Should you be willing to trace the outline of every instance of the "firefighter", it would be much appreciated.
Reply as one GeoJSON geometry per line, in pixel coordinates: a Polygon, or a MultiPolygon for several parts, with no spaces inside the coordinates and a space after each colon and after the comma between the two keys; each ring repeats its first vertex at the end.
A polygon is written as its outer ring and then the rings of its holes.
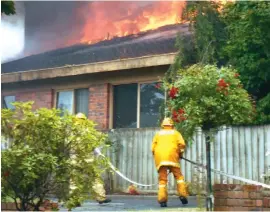
{"type": "MultiPolygon", "coordinates": [[[[96,194],[96,199],[99,204],[108,203],[112,201],[106,197],[106,192],[105,192],[103,180],[101,178],[97,178],[93,180],[95,182],[93,187],[92,187],[94,191],[96,194]]],[[[78,113],[76,116],[77,119],[81,120],[85,120],[88,118],[82,113],[78,113]]],[[[94,154],[97,157],[100,153],[100,149],[95,147],[94,154]]],[[[88,161],[92,161],[93,159],[94,158],[90,158],[86,160],[88,161]]]]}
{"type": "Polygon", "coordinates": [[[177,184],[177,190],[180,200],[183,204],[187,204],[188,202],[187,198],[188,194],[184,180],[184,178],[181,172],[179,160],[182,156],[185,149],[185,142],[182,137],[182,136],[178,131],[174,129],[174,125],[173,121],[169,118],[165,118],[162,123],[162,128],[154,137],[152,144],[152,151],[154,158],[159,177],[158,201],[161,207],[167,207],[168,194],[167,191],[167,171],[172,172],[176,180],[177,184]]]}

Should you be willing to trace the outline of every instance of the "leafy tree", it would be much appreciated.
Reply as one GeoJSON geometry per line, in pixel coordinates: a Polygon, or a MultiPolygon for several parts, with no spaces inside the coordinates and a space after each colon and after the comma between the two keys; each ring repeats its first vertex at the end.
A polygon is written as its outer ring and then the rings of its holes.
{"type": "Polygon", "coordinates": [[[7,1],[1,0],[1,14],[10,15],[14,15],[16,13],[14,1],[7,1]]]}
{"type": "Polygon", "coordinates": [[[269,97],[270,87],[270,54],[269,56],[270,49],[269,45],[270,39],[270,2],[260,1],[242,1],[230,2],[223,5],[217,2],[210,1],[204,2],[188,2],[185,12],[183,14],[185,19],[189,21],[192,33],[189,37],[179,37],[176,44],[179,49],[179,53],[175,61],[166,74],[165,81],[172,82],[176,79],[177,71],[182,68],[198,63],[207,64],[215,64],[219,66],[225,65],[234,67],[240,74],[240,78],[243,83],[244,88],[250,93],[257,102],[257,115],[253,123],[257,124],[266,123],[270,123],[269,97]]]}
{"type": "Polygon", "coordinates": [[[209,64],[215,64],[220,61],[220,50],[222,47],[222,45],[225,41],[226,35],[224,29],[224,24],[220,18],[219,10],[222,5],[217,1],[189,1],[182,15],[184,20],[189,21],[190,28],[192,33],[185,36],[179,35],[176,41],[176,46],[179,50],[174,63],[169,69],[165,76],[165,80],[169,82],[173,82],[176,76],[179,69],[198,63],[209,64]]]}
{"type": "Polygon", "coordinates": [[[192,30],[194,35],[195,55],[197,55],[197,61],[206,64],[214,64],[218,62],[220,57],[220,49],[222,48],[226,35],[224,31],[225,26],[223,22],[220,18],[219,10],[221,9],[222,5],[219,1],[206,1],[198,2],[188,2],[186,10],[183,14],[183,18],[189,21],[192,30]]]}
{"type": "Polygon", "coordinates": [[[228,39],[224,48],[223,55],[228,58],[228,63],[236,68],[239,72],[245,88],[258,100],[258,107],[259,115],[257,119],[257,123],[270,123],[269,97],[270,89],[270,45],[269,47],[270,39],[270,2],[262,1],[249,1],[247,2],[238,2],[234,4],[231,3],[226,5],[222,14],[222,18],[226,25],[226,30],[228,35],[228,39]]]}
{"type": "Polygon", "coordinates": [[[32,107],[33,102],[25,103],[14,103],[15,110],[2,109],[2,117],[1,121],[2,127],[2,142],[10,141],[10,147],[4,150],[1,155],[2,163],[1,170],[2,174],[1,178],[2,188],[2,198],[11,197],[15,202],[18,210],[38,210],[44,199],[49,194],[55,194],[60,200],[64,200],[68,208],[74,207],[88,197],[88,193],[94,197],[95,195],[92,189],[95,178],[101,175],[107,165],[106,159],[100,158],[95,160],[91,160],[94,155],[93,151],[95,147],[104,145],[105,140],[107,139],[106,135],[94,129],[95,124],[89,120],[78,120],[72,115],[67,114],[60,116],[61,110],[41,108],[33,112],[32,107]],[[73,190],[68,190],[70,179],[76,188],[73,190]],[[100,168],[101,164],[105,167],[100,168]]]}

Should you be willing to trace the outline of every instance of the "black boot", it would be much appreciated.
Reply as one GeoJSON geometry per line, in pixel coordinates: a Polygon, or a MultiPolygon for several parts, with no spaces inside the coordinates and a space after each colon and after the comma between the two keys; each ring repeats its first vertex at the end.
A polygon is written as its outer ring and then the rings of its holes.
{"type": "Polygon", "coordinates": [[[111,202],[111,199],[106,199],[102,201],[98,201],[99,204],[107,203],[111,202]]]}
{"type": "Polygon", "coordinates": [[[167,203],[166,202],[162,202],[161,204],[160,202],[160,207],[167,207],[167,203]]]}
{"type": "Polygon", "coordinates": [[[183,205],[188,204],[188,201],[186,197],[184,197],[180,196],[179,199],[180,197],[180,201],[181,201],[183,205]]]}
{"type": "Polygon", "coordinates": [[[81,203],[76,203],[75,207],[81,207],[81,203]]]}

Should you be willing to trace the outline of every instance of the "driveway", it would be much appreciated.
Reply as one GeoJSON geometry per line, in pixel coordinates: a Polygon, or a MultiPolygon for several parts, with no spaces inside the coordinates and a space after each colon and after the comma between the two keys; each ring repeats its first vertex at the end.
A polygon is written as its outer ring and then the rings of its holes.
{"type": "MultiPolygon", "coordinates": [[[[103,204],[101,205],[94,201],[85,201],[82,206],[74,209],[71,211],[128,211],[126,212],[135,211],[194,211],[198,210],[196,197],[193,196],[188,198],[190,204],[183,206],[182,204],[177,196],[169,196],[168,204],[168,208],[160,208],[159,204],[157,203],[156,196],[148,196],[142,195],[138,196],[124,195],[107,195],[112,201],[111,203],[103,204]]],[[[61,207],[60,211],[68,211],[61,207]]]]}

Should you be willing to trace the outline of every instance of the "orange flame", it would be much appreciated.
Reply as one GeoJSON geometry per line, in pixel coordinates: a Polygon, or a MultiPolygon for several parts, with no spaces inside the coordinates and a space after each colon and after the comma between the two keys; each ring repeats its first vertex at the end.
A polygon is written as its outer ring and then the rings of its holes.
{"type": "Polygon", "coordinates": [[[88,7],[82,8],[78,11],[78,15],[84,16],[83,19],[87,20],[83,29],[83,35],[80,41],[83,43],[95,43],[102,40],[110,39],[114,37],[120,37],[132,34],[136,34],[140,32],[158,28],[162,26],[179,23],[181,22],[181,17],[182,11],[186,3],[182,1],[164,1],[162,2],[153,2],[147,5],[140,6],[138,2],[89,2],[88,7]]]}

